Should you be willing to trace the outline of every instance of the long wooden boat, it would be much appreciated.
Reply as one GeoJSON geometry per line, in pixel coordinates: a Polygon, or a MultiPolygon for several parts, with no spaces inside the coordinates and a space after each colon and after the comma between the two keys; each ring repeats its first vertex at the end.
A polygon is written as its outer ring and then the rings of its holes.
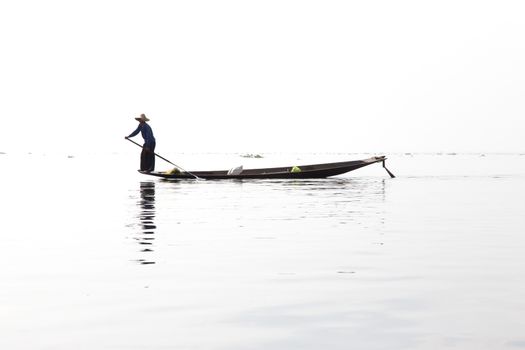
{"type": "Polygon", "coordinates": [[[300,179],[323,178],[339,175],[376,163],[382,162],[384,167],[392,178],[394,176],[385,166],[386,156],[377,156],[366,159],[342,162],[282,167],[270,168],[248,169],[243,169],[239,174],[229,174],[229,170],[205,171],[184,171],[174,170],[162,172],[157,171],[149,172],[142,172],[140,173],[167,179],[188,179],[197,178],[210,180],[213,179],[300,179]]]}

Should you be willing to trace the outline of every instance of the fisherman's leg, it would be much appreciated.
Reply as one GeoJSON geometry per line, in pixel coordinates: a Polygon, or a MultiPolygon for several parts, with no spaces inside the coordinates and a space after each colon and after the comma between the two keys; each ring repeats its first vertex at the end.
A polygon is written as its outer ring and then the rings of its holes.
{"type": "Polygon", "coordinates": [[[150,171],[154,171],[155,165],[155,156],[153,152],[150,152],[148,156],[148,170],[150,171]]]}
{"type": "Polygon", "coordinates": [[[145,155],[144,164],[143,163],[144,169],[142,170],[147,171],[152,171],[152,163],[153,159],[152,157],[153,153],[150,153],[152,152],[148,150],[145,155]]]}
{"type": "Polygon", "coordinates": [[[148,154],[149,152],[144,148],[143,148],[141,153],[140,162],[140,170],[143,171],[148,170],[148,158],[147,160],[148,154]]]}
{"type": "Polygon", "coordinates": [[[156,144],[154,142],[151,146],[150,144],[150,161],[148,169],[150,171],[154,171],[155,167],[155,152],[154,154],[156,144]]]}

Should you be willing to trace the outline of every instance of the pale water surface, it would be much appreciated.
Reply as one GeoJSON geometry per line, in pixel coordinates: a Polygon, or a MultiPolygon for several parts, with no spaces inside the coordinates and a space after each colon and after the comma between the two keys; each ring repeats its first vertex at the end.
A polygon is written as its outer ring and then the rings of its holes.
{"type": "MultiPolygon", "coordinates": [[[[487,349],[525,349],[525,215],[525,155],[468,154],[450,155],[413,154],[391,155],[386,165],[399,177],[391,180],[379,164],[332,179],[292,181],[199,181],[168,182],[136,174],[136,154],[47,155],[35,154],[0,154],[1,189],[0,349],[487,349]]],[[[167,154],[168,158],[193,169],[284,165],[363,158],[371,155],[343,154],[268,154],[262,159],[244,159],[237,155],[205,154],[195,155],[167,154]]],[[[159,161],[157,169],[171,168],[159,161]]]]}

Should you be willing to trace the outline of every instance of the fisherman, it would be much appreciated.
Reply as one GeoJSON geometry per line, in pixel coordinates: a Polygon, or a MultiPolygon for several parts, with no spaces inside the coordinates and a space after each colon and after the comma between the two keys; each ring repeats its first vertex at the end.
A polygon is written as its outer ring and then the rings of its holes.
{"type": "Polygon", "coordinates": [[[129,135],[124,138],[127,139],[136,136],[140,131],[144,141],[143,149],[141,153],[140,164],[140,171],[146,172],[150,172],[154,170],[155,164],[155,156],[154,149],[155,151],[156,142],[151,127],[146,122],[150,120],[144,115],[146,114],[142,114],[137,118],[134,119],[140,122],[136,130],[129,135]]]}

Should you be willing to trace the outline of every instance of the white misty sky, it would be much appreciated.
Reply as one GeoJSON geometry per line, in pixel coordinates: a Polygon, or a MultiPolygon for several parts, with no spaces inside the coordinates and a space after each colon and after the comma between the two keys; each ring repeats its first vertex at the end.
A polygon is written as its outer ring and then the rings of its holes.
{"type": "Polygon", "coordinates": [[[524,131],[525,61],[525,1],[203,1],[18,1],[0,2],[0,89],[3,123],[0,151],[137,151],[122,138],[136,128],[134,117],[146,112],[157,139],[157,152],[220,151],[248,152],[283,151],[393,152],[440,151],[525,151],[524,131]]]}

